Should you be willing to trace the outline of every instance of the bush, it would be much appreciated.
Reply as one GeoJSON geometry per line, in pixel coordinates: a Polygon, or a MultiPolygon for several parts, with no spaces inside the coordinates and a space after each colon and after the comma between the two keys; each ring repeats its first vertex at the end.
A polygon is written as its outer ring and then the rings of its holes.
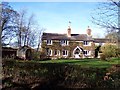
{"type": "MultiPolygon", "coordinates": [[[[120,86],[120,65],[116,65],[108,69],[106,68],[88,68],[82,67],[79,65],[73,65],[65,64],[57,63],[59,64],[54,63],[50,64],[51,63],[38,63],[36,62],[22,61],[8,60],[3,62],[4,66],[2,72],[4,74],[4,78],[2,78],[2,83],[3,87],[1,87],[5,90],[18,90],[13,88],[20,88],[20,89],[19,90],[37,90],[46,89],[63,88],[80,88],[93,88],[97,89],[101,88],[106,88],[110,89],[119,88],[120,86]],[[115,81],[113,81],[110,79],[109,79],[105,81],[104,78],[104,77],[109,71],[110,75],[110,77],[115,81]],[[21,89],[21,86],[23,88],[21,89]]],[[[116,89],[114,90],[119,90],[117,89],[116,89]]]]}
{"type": "MultiPolygon", "coordinates": [[[[46,56],[45,52],[41,52],[40,55],[40,60],[46,60],[47,58],[47,54],[46,56]]],[[[48,57],[48,59],[49,59],[49,58],[48,57]]]]}
{"type": "Polygon", "coordinates": [[[102,53],[100,55],[100,59],[102,60],[106,60],[106,55],[102,53]]]}
{"type": "Polygon", "coordinates": [[[119,57],[120,57],[120,48],[117,48],[116,51],[116,56],[119,57]]]}
{"type": "Polygon", "coordinates": [[[35,60],[39,60],[40,58],[40,52],[34,51],[32,54],[32,59],[35,60]]]}
{"type": "Polygon", "coordinates": [[[101,48],[102,53],[106,56],[104,56],[103,55],[101,56],[107,59],[113,57],[118,57],[119,50],[118,52],[117,48],[118,49],[117,45],[115,45],[107,43],[108,44],[103,45],[101,48]]]}
{"type": "Polygon", "coordinates": [[[83,88],[98,87],[102,87],[102,85],[100,85],[103,80],[104,73],[106,72],[106,69],[100,68],[102,69],[92,68],[82,68],[81,66],[77,65],[59,64],[54,64],[56,63],[51,64],[47,63],[43,63],[29,62],[22,62],[8,61],[4,63],[5,65],[3,69],[4,74],[5,76],[3,82],[4,89],[7,90],[6,88],[10,89],[8,90],[13,90],[14,86],[15,87],[21,86],[25,88],[29,88],[31,89],[23,89],[26,90],[42,90],[40,89],[32,89],[33,86],[34,88],[34,85],[39,85],[38,88],[46,87],[50,89],[58,87],[73,88],[83,88]],[[9,75],[9,83],[8,80],[6,81],[9,75]],[[7,86],[6,84],[7,82],[7,86]],[[14,62],[16,63],[13,63],[14,62]]]}

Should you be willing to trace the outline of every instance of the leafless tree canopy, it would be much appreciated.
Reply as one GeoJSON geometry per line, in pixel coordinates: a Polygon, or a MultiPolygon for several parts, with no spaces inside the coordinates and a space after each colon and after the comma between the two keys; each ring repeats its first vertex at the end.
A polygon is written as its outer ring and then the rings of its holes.
{"type": "Polygon", "coordinates": [[[9,3],[4,3],[0,4],[1,8],[2,6],[1,17],[0,22],[1,32],[1,36],[0,34],[2,42],[9,41],[15,36],[15,33],[14,33],[17,27],[16,23],[16,19],[18,15],[18,13],[11,8],[8,4],[9,3]]]}
{"type": "Polygon", "coordinates": [[[102,3],[99,4],[97,9],[96,9],[92,15],[92,21],[94,24],[99,25],[99,26],[107,29],[108,31],[109,32],[114,31],[118,30],[116,31],[120,31],[119,20],[119,18],[120,14],[119,16],[120,12],[120,3],[118,2],[114,2],[114,0],[110,0],[110,2],[106,2],[102,3]]]}
{"type": "Polygon", "coordinates": [[[18,17],[17,20],[17,24],[18,28],[16,32],[17,36],[16,34],[17,38],[17,42],[19,47],[26,45],[28,46],[32,46],[34,43],[32,42],[35,42],[36,37],[34,36],[36,36],[35,33],[34,29],[32,28],[36,28],[33,26],[35,26],[34,21],[34,15],[29,16],[28,18],[26,17],[27,13],[24,9],[23,11],[20,12],[18,17]]]}
{"type": "Polygon", "coordinates": [[[11,7],[8,3],[4,3],[0,4],[0,5],[2,8],[0,23],[0,25],[1,29],[2,29],[0,34],[2,43],[7,44],[9,45],[13,39],[12,45],[20,47],[25,45],[30,46],[34,46],[40,42],[40,39],[38,42],[37,38],[40,37],[37,33],[37,32],[41,34],[42,29],[38,28],[39,25],[37,25],[35,20],[34,18],[35,16],[33,14],[29,16],[28,15],[27,11],[25,10],[21,10],[21,12],[16,11],[12,8],[11,7]]]}

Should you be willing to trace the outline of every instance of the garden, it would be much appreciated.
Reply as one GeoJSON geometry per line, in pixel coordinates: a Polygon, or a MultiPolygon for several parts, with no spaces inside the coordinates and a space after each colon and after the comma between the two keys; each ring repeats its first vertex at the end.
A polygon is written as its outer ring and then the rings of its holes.
{"type": "Polygon", "coordinates": [[[3,60],[3,75],[2,79],[3,89],[6,90],[29,90],[33,90],[58,88],[59,89],[60,88],[64,89],[65,88],[96,88],[94,89],[101,88],[111,88],[118,89],[120,86],[120,58],[111,58],[111,59],[106,61],[99,59],[84,59],[72,60],[74,59],[51,60],[40,61],[36,60],[17,60],[9,59],[3,60]]]}

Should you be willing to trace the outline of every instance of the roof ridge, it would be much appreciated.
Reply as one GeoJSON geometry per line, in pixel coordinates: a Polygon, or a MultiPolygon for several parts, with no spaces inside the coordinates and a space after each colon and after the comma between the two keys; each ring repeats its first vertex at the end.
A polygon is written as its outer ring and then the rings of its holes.
{"type": "Polygon", "coordinates": [[[63,33],[48,33],[44,32],[42,33],[51,34],[60,34],[65,35],[65,33],[61,34],[63,33]]]}
{"type": "MultiPolygon", "coordinates": [[[[42,33],[51,34],[57,34],[66,35],[68,33],[48,33],[44,32],[42,33]]],[[[80,35],[88,35],[86,34],[82,34],[72,33],[74,34],[70,34],[73,35],[75,34],[80,35]]]]}

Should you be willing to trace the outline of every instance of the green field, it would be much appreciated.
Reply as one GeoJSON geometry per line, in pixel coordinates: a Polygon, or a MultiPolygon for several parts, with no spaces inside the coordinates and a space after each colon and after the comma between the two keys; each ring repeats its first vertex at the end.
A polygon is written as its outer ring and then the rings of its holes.
{"type": "MultiPolygon", "coordinates": [[[[30,61],[25,61],[28,62],[32,62],[35,63],[33,62],[38,63],[48,63],[52,64],[56,63],[57,65],[57,63],[62,64],[77,65],[79,65],[83,67],[92,67],[105,68],[110,67],[112,65],[116,64],[120,64],[120,58],[113,58],[111,59],[106,61],[98,59],[86,59],[72,60],[74,59],[68,60],[62,60],[64,59],[60,60],[52,60],[38,61],[32,61],[34,60],[30,61]]],[[[24,61],[19,61],[22,62],[24,61]]]]}

